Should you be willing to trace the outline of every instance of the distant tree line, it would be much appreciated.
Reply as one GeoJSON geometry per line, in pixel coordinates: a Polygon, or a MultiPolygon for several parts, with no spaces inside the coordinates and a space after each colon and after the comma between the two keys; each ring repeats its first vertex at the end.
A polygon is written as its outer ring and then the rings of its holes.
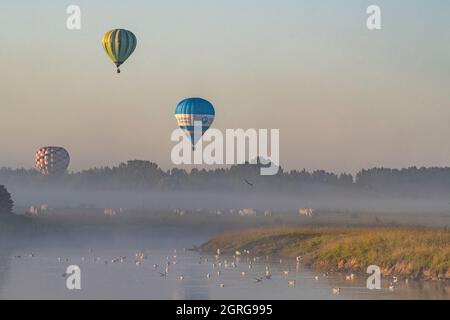
{"type": "Polygon", "coordinates": [[[134,160],[111,167],[95,168],[78,172],[69,173],[60,177],[52,177],[44,176],[35,170],[0,168],[0,183],[8,185],[47,186],[63,186],[75,188],[122,189],[134,190],[139,189],[149,189],[161,191],[177,190],[182,191],[212,191],[249,192],[296,193],[303,192],[314,193],[318,192],[373,193],[403,195],[442,194],[450,193],[450,168],[419,168],[413,167],[401,169],[375,168],[360,171],[354,177],[350,174],[338,174],[320,170],[309,172],[305,170],[296,170],[286,171],[281,168],[276,176],[260,176],[261,163],[251,164],[234,165],[230,167],[207,170],[194,168],[189,172],[183,169],[176,168],[166,171],[162,170],[157,164],[148,161],[134,160]]]}

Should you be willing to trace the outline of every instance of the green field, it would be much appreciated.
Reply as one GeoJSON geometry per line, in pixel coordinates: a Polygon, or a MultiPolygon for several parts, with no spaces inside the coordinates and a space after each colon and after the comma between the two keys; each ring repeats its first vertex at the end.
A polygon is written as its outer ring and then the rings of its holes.
{"type": "Polygon", "coordinates": [[[251,256],[276,256],[293,258],[301,256],[304,263],[314,268],[330,271],[345,272],[365,272],[368,265],[376,265],[380,267],[383,275],[394,275],[405,277],[437,280],[442,279],[450,280],[450,230],[446,229],[381,228],[269,228],[267,229],[256,229],[227,232],[219,235],[202,245],[202,250],[206,252],[215,252],[219,247],[222,253],[232,254],[237,250],[241,251],[250,250],[251,256]]]}

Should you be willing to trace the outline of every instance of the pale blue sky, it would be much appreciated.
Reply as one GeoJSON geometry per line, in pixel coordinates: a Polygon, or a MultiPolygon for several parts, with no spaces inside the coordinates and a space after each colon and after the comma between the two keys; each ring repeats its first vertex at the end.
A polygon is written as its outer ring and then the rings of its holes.
{"type": "Polygon", "coordinates": [[[403,167],[413,165],[450,165],[450,2],[434,0],[347,1],[287,0],[274,1],[246,0],[74,1],[5,0],[0,3],[1,76],[0,81],[0,166],[31,167],[35,150],[44,145],[62,145],[70,151],[72,158],[71,169],[76,170],[93,166],[110,165],[134,158],[154,160],[166,168],[172,167],[170,160],[170,135],[176,124],[173,114],[177,102],[188,96],[201,96],[213,102],[217,112],[215,128],[279,128],[281,139],[281,164],[288,168],[326,169],[340,172],[375,166],[403,167]],[[127,28],[138,36],[138,48],[118,76],[101,46],[101,36],[108,30],[116,27],[127,28]],[[383,31],[366,30],[366,7],[375,3],[382,7],[383,31]],[[66,7],[71,4],[79,4],[82,11],[82,28],[79,32],[66,30],[66,7]]]}

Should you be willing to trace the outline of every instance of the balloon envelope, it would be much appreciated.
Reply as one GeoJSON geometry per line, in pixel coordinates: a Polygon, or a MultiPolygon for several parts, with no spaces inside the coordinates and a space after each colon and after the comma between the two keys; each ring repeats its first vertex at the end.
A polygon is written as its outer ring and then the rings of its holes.
{"type": "Polygon", "coordinates": [[[47,175],[57,175],[65,173],[68,167],[70,162],[70,158],[69,154],[65,148],[59,147],[54,147],[44,147],[40,149],[35,155],[35,163],[36,167],[42,174],[47,175]]]}
{"type": "Polygon", "coordinates": [[[137,42],[136,36],[130,31],[123,29],[114,29],[107,32],[104,36],[102,40],[103,47],[107,54],[117,67],[118,74],[120,71],[119,67],[129,58],[136,48],[137,42]]]}
{"type": "Polygon", "coordinates": [[[200,98],[189,98],[182,101],[178,104],[176,108],[175,115],[178,125],[186,134],[190,138],[193,145],[195,145],[201,137],[209,128],[213,122],[215,117],[215,110],[212,104],[208,101],[204,99],[200,98]],[[201,122],[202,129],[201,134],[197,137],[194,136],[194,122],[201,122]]]}

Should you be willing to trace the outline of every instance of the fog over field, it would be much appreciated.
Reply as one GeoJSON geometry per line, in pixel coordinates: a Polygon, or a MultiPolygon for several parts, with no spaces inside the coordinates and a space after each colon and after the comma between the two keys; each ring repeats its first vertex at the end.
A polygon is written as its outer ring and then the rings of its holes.
{"type": "Polygon", "coordinates": [[[322,171],[292,171],[286,172],[282,170],[275,176],[261,176],[259,172],[260,164],[243,164],[224,169],[206,170],[193,169],[189,172],[184,170],[174,169],[164,172],[157,164],[146,161],[129,161],[114,167],[97,168],[68,174],[58,177],[46,177],[33,170],[0,168],[0,183],[5,185],[12,194],[17,208],[45,204],[58,208],[119,208],[139,210],[173,210],[179,208],[186,210],[198,210],[254,208],[258,210],[271,210],[281,212],[297,212],[298,208],[307,207],[325,210],[343,211],[348,210],[359,211],[370,210],[420,213],[425,212],[450,212],[450,206],[450,168],[421,168],[393,169],[375,168],[358,172],[355,176],[348,174],[338,174],[322,171]]]}
{"type": "Polygon", "coordinates": [[[362,210],[397,211],[417,213],[422,212],[435,212],[450,211],[449,201],[445,199],[424,199],[409,197],[398,198],[394,197],[347,196],[330,194],[326,195],[294,196],[290,195],[264,194],[259,195],[255,194],[247,195],[243,194],[218,192],[180,192],[171,191],[165,192],[143,191],[118,191],[63,189],[54,189],[17,187],[11,186],[9,188],[13,194],[17,206],[26,207],[32,205],[47,204],[53,207],[117,208],[161,210],[181,208],[188,210],[203,209],[207,210],[220,209],[253,208],[260,210],[268,209],[282,212],[291,211],[295,214],[300,207],[309,207],[327,210],[362,210]]]}

